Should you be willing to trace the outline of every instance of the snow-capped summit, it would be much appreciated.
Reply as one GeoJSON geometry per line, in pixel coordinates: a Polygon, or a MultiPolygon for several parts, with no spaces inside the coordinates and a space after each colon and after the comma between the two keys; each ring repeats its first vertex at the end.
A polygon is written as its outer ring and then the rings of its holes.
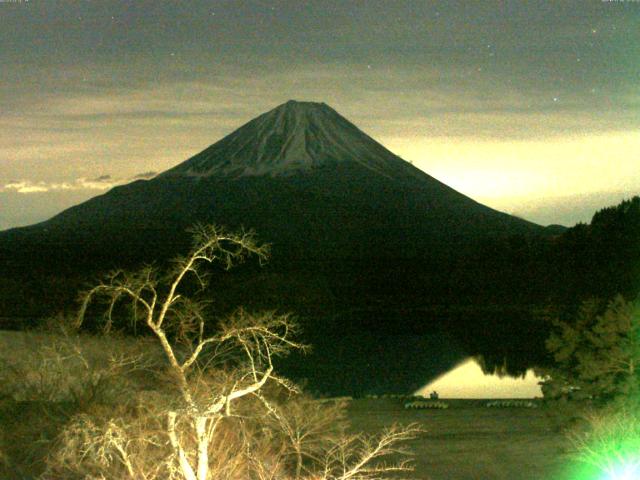
{"type": "Polygon", "coordinates": [[[352,162],[385,176],[412,175],[414,168],[364,133],[325,103],[305,102],[291,100],[250,121],[213,145],[163,174],[170,177],[175,175],[233,177],[248,176],[281,176],[338,163],[352,162]]]}

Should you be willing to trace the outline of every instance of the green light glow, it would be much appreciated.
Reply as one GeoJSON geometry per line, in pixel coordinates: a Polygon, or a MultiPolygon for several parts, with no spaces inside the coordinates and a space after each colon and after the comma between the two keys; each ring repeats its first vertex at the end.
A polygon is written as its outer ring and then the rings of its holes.
{"type": "Polygon", "coordinates": [[[603,480],[636,480],[640,478],[640,464],[637,460],[629,463],[626,462],[616,468],[606,476],[603,480]]]}
{"type": "Polygon", "coordinates": [[[575,452],[573,456],[578,461],[573,472],[567,480],[640,480],[640,416],[631,413],[627,410],[608,415],[604,414],[596,414],[588,418],[589,428],[581,433],[577,433],[569,437],[575,452]]]}
{"type": "MultiPolygon", "coordinates": [[[[640,458],[637,451],[629,451],[628,445],[623,444],[622,448],[614,449],[610,451],[603,452],[600,456],[596,454],[594,456],[597,460],[597,466],[606,473],[602,480],[640,480],[640,458]]],[[[637,439],[633,439],[631,443],[637,443],[637,439]]]]}
{"type": "Polygon", "coordinates": [[[629,459],[611,459],[608,465],[601,463],[597,465],[593,464],[585,465],[586,464],[574,465],[561,478],[564,480],[640,480],[640,462],[637,458],[633,460],[629,459]]]}

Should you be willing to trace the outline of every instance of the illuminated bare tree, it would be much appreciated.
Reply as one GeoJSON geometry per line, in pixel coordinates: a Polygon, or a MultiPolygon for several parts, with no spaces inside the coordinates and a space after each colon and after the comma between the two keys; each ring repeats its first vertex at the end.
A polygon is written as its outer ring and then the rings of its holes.
{"type": "Polygon", "coordinates": [[[180,294],[180,288],[187,276],[192,276],[203,290],[207,285],[207,276],[202,268],[203,264],[221,262],[226,269],[254,254],[262,262],[269,252],[266,246],[257,244],[252,233],[233,234],[211,226],[199,226],[195,231],[194,247],[186,257],[178,259],[169,275],[168,286],[164,286],[156,270],[148,266],[135,273],[120,271],[112,272],[105,280],[84,294],[77,325],[82,324],[91,301],[98,297],[107,298],[106,329],[111,329],[114,309],[119,301],[126,300],[132,303],[135,321],[140,321],[148,327],[159,341],[168,362],[171,375],[176,381],[183,404],[166,412],[166,431],[182,475],[188,480],[206,480],[209,474],[209,444],[216,428],[223,418],[232,415],[232,407],[235,401],[248,395],[258,395],[258,391],[269,381],[275,381],[289,389],[295,389],[290,383],[274,374],[273,358],[294,349],[303,349],[303,345],[293,340],[298,328],[289,315],[278,315],[272,312],[256,315],[240,310],[219,324],[216,335],[205,336],[205,303],[194,301],[180,294]],[[234,370],[233,381],[206,395],[202,394],[197,377],[202,377],[198,362],[205,356],[209,366],[219,364],[228,365],[233,357],[234,370]],[[178,423],[185,424],[185,418],[195,434],[196,451],[194,456],[183,443],[177,429],[178,423]],[[169,340],[172,333],[186,348],[179,349],[169,340]],[[238,359],[229,353],[242,352],[243,359],[238,359]]]}
{"type": "Polygon", "coordinates": [[[146,267],[136,272],[116,271],[81,296],[82,302],[76,324],[81,327],[92,302],[102,300],[106,303],[104,329],[110,331],[122,302],[132,307],[134,322],[146,326],[157,339],[169,373],[157,389],[133,391],[130,399],[111,405],[98,405],[75,416],[60,434],[57,447],[49,457],[46,478],[120,478],[156,480],[369,480],[385,478],[387,473],[409,470],[409,466],[402,458],[395,463],[382,463],[383,457],[405,454],[396,444],[415,437],[419,430],[413,427],[388,429],[374,438],[345,434],[342,425],[344,405],[322,403],[292,394],[299,393],[294,385],[274,372],[274,358],[305,347],[296,340],[298,326],[290,316],[268,312],[254,315],[240,308],[211,329],[206,329],[207,303],[197,300],[192,287],[202,290],[207,286],[206,265],[217,262],[227,269],[252,255],[263,261],[268,254],[267,247],[258,244],[251,233],[232,234],[211,226],[199,226],[195,231],[194,246],[186,257],[176,260],[170,272],[163,276],[154,268],[146,267]]]}
{"type": "Polygon", "coordinates": [[[400,473],[413,470],[407,458],[411,453],[398,445],[415,438],[422,431],[414,425],[403,427],[393,425],[385,430],[376,437],[368,437],[360,435],[346,436],[335,442],[325,454],[323,461],[322,473],[312,478],[320,480],[376,480],[388,477],[390,473],[395,474],[393,478],[401,480],[400,473]],[[393,456],[403,458],[399,462],[393,463],[379,462],[393,456]]]}

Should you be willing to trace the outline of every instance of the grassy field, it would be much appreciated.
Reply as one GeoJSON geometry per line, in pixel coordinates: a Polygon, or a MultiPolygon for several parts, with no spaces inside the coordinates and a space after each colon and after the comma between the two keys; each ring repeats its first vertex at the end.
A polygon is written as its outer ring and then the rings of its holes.
{"type": "Polygon", "coordinates": [[[448,480],[573,480],[569,469],[571,461],[565,453],[568,446],[566,439],[555,428],[544,408],[486,408],[486,401],[464,400],[445,401],[450,408],[443,410],[404,410],[402,401],[397,399],[355,399],[349,405],[349,415],[353,430],[374,433],[394,423],[418,423],[424,432],[409,445],[415,456],[415,470],[409,477],[417,479],[448,480]]]}

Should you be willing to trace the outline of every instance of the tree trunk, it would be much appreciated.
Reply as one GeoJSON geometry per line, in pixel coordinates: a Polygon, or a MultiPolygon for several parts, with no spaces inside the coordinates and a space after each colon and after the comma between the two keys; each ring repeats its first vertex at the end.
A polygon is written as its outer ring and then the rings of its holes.
{"type": "Polygon", "coordinates": [[[168,426],[167,428],[170,441],[175,453],[178,457],[180,468],[184,476],[185,480],[198,480],[190,464],[182,447],[179,443],[175,428],[177,412],[169,412],[168,417],[168,426]]]}
{"type": "Polygon", "coordinates": [[[195,418],[195,423],[198,446],[197,473],[197,480],[207,480],[209,466],[208,463],[208,445],[209,441],[206,432],[206,427],[207,417],[202,417],[200,416],[195,418]]]}

